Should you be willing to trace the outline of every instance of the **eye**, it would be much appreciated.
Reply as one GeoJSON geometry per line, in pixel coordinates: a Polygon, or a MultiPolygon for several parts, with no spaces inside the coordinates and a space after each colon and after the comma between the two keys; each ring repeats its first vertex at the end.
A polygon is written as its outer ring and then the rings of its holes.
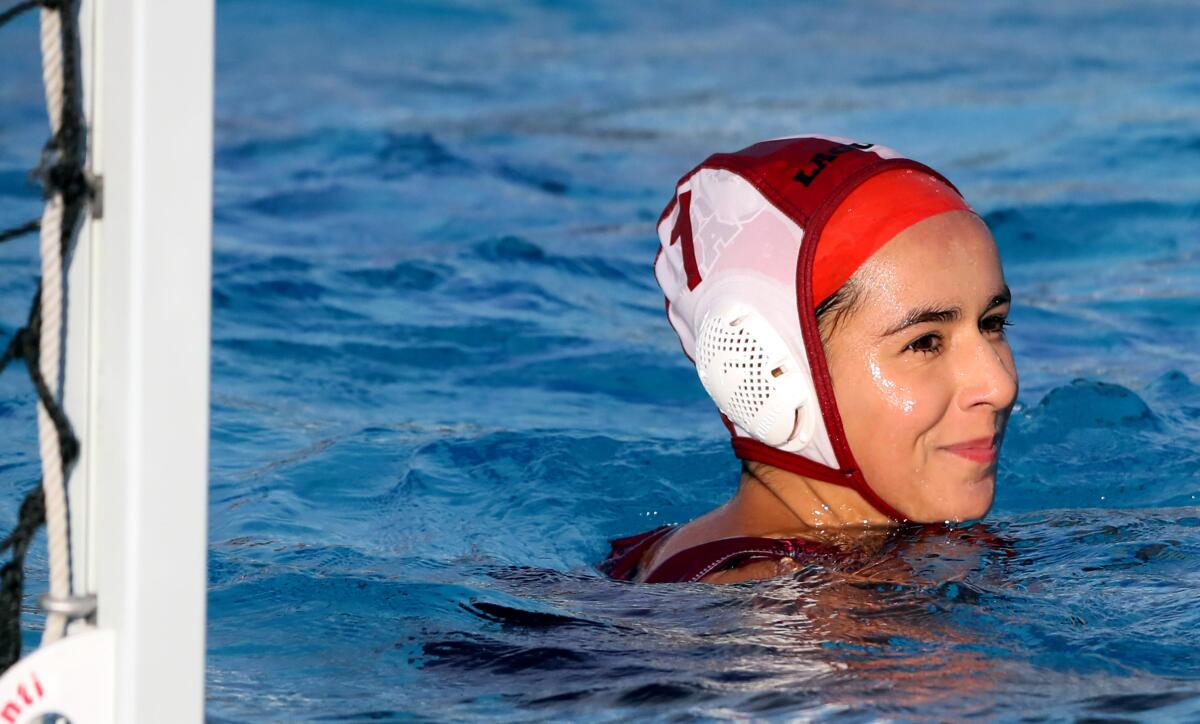
{"type": "Polygon", "coordinates": [[[941,352],[942,343],[941,336],[935,333],[931,333],[922,336],[913,341],[906,346],[904,350],[921,353],[924,357],[941,352]]]}
{"type": "Polygon", "coordinates": [[[1011,322],[1007,319],[1006,315],[1000,314],[987,317],[980,322],[980,330],[986,333],[995,334],[1003,336],[1005,333],[1005,328],[1011,326],[1011,322]]]}

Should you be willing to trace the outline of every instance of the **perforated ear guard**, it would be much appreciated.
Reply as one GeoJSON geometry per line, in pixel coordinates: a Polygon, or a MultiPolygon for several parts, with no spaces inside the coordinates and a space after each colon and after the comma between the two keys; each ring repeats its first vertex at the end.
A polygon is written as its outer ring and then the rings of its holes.
{"type": "Polygon", "coordinates": [[[770,446],[793,452],[800,451],[810,443],[813,437],[819,412],[805,374],[780,335],[763,316],[744,303],[730,302],[713,306],[702,320],[696,342],[696,368],[703,386],[726,417],[753,437],[770,446]]]}

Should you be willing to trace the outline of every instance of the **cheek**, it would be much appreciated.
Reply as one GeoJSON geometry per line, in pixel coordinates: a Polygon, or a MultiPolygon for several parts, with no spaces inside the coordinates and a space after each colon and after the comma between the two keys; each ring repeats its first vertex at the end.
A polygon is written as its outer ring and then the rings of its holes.
{"type": "MultiPolygon", "coordinates": [[[[876,354],[865,355],[863,366],[852,376],[853,382],[847,385],[845,394],[853,410],[843,410],[843,416],[874,432],[872,436],[877,442],[885,439],[911,446],[944,416],[951,394],[937,378],[927,379],[919,375],[903,373],[876,354]]],[[[838,399],[842,398],[840,389],[838,399]]]]}
{"type": "Polygon", "coordinates": [[[922,489],[930,483],[930,476],[936,476],[929,448],[930,432],[944,419],[952,397],[943,376],[902,374],[876,355],[864,355],[865,362],[856,367],[842,368],[834,374],[835,392],[849,444],[857,462],[873,488],[887,500],[899,505],[910,514],[925,516],[922,489]]]}
{"type": "Polygon", "coordinates": [[[868,358],[866,370],[870,379],[873,395],[867,395],[866,404],[870,404],[883,414],[911,417],[916,413],[920,401],[911,386],[904,381],[897,379],[895,375],[885,373],[877,358],[868,358]]]}

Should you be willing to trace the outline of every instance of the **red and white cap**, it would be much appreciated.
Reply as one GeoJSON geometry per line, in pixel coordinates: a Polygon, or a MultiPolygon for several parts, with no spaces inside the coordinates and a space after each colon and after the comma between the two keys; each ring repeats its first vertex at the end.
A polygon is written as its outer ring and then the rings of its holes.
{"type": "Polygon", "coordinates": [[[730,431],[735,452],[741,459],[761,462],[811,478],[850,487],[882,513],[900,521],[905,517],[873,491],[856,463],[845,436],[817,326],[815,308],[836,290],[876,251],[907,226],[941,212],[970,209],[955,188],[937,172],[886,147],[834,137],[800,136],[757,143],[738,152],[714,154],[682,178],[657,225],[661,244],[653,269],[666,298],[668,319],[730,431]]]}

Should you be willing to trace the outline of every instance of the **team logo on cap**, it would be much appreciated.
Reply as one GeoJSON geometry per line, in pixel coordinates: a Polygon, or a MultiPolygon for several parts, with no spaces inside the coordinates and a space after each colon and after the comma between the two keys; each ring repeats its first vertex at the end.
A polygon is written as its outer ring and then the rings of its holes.
{"type": "Polygon", "coordinates": [[[824,169],[826,165],[836,160],[840,155],[853,150],[866,150],[871,148],[876,144],[866,143],[850,143],[835,146],[813,155],[809,162],[815,166],[808,171],[799,170],[793,179],[808,187],[824,169]]]}

